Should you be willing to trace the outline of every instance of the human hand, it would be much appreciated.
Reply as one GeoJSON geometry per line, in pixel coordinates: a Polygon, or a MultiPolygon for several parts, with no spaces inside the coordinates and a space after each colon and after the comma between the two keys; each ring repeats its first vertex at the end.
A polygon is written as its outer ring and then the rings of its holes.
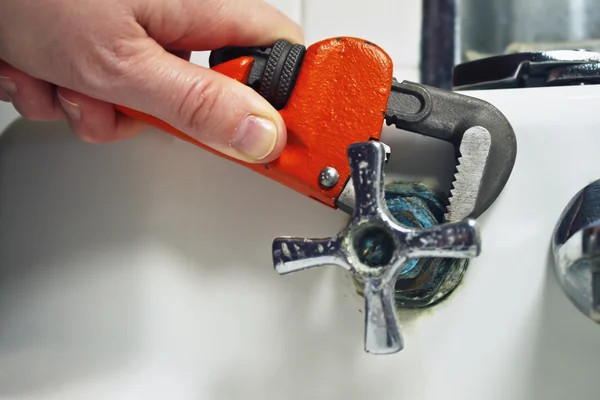
{"type": "Polygon", "coordinates": [[[286,143],[286,128],[278,112],[254,90],[219,73],[189,62],[190,52],[211,50],[225,46],[254,46],[271,45],[279,38],[302,44],[303,38],[300,27],[274,8],[260,0],[3,0],[0,7],[0,99],[11,102],[24,118],[41,121],[66,119],[74,132],[84,140],[95,143],[116,141],[136,135],[145,127],[142,123],[115,112],[114,103],[155,116],[210,147],[228,156],[249,162],[268,162],[278,157],[286,143]]]}

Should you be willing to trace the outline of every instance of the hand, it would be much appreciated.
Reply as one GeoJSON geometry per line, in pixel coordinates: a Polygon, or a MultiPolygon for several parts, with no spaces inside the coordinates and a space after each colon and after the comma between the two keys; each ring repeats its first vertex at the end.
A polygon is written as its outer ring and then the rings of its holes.
{"type": "Polygon", "coordinates": [[[225,46],[256,46],[271,45],[279,38],[302,44],[303,38],[300,27],[274,8],[259,0],[4,0],[0,6],[0,99],[11,102],[24,117],[34,120],[57,120],[65,118],[74,132],[84,140],[96,143],[120,140],[142,132],[143,124],[116,112],[112,104],[119,104],[157,117],[223,154],[249,162],[268,162],[278,157],[286,143],[285,126],[278,112],[256,92],[242,84],[214,71],[189,63],[190,51],[211,50],[225,46]]]}

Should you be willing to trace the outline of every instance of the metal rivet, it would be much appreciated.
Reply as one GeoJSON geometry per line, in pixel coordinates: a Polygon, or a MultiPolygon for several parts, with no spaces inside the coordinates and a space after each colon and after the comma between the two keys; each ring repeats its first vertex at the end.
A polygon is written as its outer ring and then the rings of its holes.
{"type": "Polygon", "coordinates": [[[319,182],[323,187],[327,188],[331,188],[335,186],[338,182],[339,178],[339,174],[337,170],[331,167],[325,167],[321,172],[319,178],[319,182]]]}

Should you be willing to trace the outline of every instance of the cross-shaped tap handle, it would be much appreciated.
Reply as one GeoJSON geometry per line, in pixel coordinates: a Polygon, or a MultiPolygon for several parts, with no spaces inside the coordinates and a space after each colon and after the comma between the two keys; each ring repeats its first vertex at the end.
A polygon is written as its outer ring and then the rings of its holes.
{"type": "Polygon", "coordinates": [[[352,144],[347,151],[355,194],[355,209],[350,224],[335,237],[324,239],[282,237],[275,239],[272,250],[275,269],[280,274],[287,274],[310,268],[328,265],[336,265],[349,271],[364,285],[365,315],[364,347],[366,352],[376,354],[391,354],[402,350],[403,344],[394,303],[394,286],[403,265],[411,258],[433,257],[448,258],[471,258],[480,255],[481,245],[478,230],[473,219],[421,229],[413,229],[398,224],[388,211],[384,197],[383,171],[385,160],[385,146],[377,141],[352,144]]]}

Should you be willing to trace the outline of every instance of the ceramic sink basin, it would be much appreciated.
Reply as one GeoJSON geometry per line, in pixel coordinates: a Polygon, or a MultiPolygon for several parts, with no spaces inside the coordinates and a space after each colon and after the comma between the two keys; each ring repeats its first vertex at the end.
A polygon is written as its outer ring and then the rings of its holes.
{"type": "MultiPolygon", "coordinates": [[[[600,89],[596,87],[561,88],[469,93],[494,103],[510,119],[518,138],[517,162],[507,186],[495,204],[480,219],[483,254],[472,261],[462,284],[446,301],[428,310],[399,312],[406,348],[393,356],[373,356],[363,352],[363,302],[348,276],[337,268],[317,269],[283,277],[274,272],[270,252],[272,239],[281,235],[318,237],[335,235],[348,218],[259,175],[155,130],[125,142],[99,146],[80,143],[62,123],[34,123],[18,119],[0,135],[0,399],[262,399],[449,399],[472,400],[592,399],[599,397],[600,328],[574,309],[556,283],[550,262],[549,246],[552,229],[566,203],[582,187],[600,176],[597,154],[600,143],[600,89]]],[[[433,176],[443,181],[451,171],[452,156],[444,143],[387,130],[392,153],[389,178],[433,176]]]]}

